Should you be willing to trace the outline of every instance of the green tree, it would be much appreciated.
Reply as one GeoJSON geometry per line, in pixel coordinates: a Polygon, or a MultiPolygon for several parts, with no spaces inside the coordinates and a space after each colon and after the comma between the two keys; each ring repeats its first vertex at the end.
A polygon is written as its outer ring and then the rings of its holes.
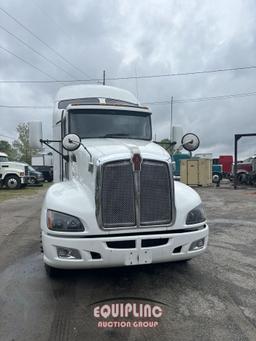
{"type": "Polygon", "coordinates": [[[31,157],[37,153],[37,151],[36,150],[31,148],[29,144],[29,128],[28,123],[19,123],[16,129],[18,133],[18,139],[13,142],[13,147],[16,149],[17,153],[17,157],[19,161],[25,162],[31,164],[31,157]]]}
{"type": "Polygon", "coordinates": [[[159,142],[159,143],[162,147],[166,149],[169,154],[172,154],[173,150],[173,145],[172,145],[170,140],[167,138],[163,139],[159,142]]]}
{"type": "Polygon", "coordinates": [[[8,156],[9,160],[11,160],[12,161],[17,159],[17,152],[15,148],[8,142],[4,140],[0,140],[0,152],[6,153],[8,156]]]}

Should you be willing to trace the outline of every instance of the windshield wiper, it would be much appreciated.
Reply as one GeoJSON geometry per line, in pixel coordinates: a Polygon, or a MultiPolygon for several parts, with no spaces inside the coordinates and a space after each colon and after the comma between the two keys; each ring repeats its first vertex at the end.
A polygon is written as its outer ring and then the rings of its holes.
{"type": "Polygon", "coordinates": [[[104,137],[124,137],[129,136],[129,134],[123,133],[113,133],[111,134],[112,133],[104,135],[104,137]]]}

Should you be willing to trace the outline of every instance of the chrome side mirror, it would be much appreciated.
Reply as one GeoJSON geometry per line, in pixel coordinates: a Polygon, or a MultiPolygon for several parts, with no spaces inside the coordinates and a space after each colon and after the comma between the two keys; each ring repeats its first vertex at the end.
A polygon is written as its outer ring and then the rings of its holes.
{"type": "Polygon", "coordinates": [[[200,143],[198,136],[192,133],[186,133],[182,138],[181,143],[184,149],[190,152],[194,151],[195,150],[199,147],[200,143]]]}
{"type": "Polygon", "coordinates": [[[81,140],[79,136],[75,134],[68,134],[63,138],[62,145],[65,150],[69,151],[73,151],[77,150],[80,146],[81,144],[81,140]]]}

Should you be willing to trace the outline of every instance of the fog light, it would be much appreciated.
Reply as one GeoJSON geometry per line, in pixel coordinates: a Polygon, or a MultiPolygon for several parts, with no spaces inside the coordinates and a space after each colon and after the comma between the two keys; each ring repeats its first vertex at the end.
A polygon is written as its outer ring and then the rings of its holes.
{"type": "Polygon", "coordinates": [[[81,259],[81,256],[79,251],[75,249],[59,247],[57,247],[57,254],[59,258],[72,259],[81,259]]]}
{"type": "Polygon", "coordinates": [[[195,250],[202,249],[204,247],[205,239],[203,238],[201,239],[200,239],[196,241],[193,242],[190,246],[189,251],[193,251],[195,250]]]}

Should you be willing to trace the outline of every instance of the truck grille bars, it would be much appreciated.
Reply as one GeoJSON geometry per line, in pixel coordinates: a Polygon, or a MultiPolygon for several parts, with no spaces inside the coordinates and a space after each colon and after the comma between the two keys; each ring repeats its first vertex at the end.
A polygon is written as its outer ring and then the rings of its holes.
{"type": "Polygon", "coordinates": [[[102,187],[102,197],[101,199],[102,209],[103,227],[132,226],[136,225],[135,205],[134,198],[135,197],[134,180],[132,168],[130,161],[117,162],[109,163],[103,166],[102,187]]]}
{"type": "Polygon", "coordinates": [[[140,176],[140,184],[141,188],[140,197],[140,215],[141,219],[140,221],[141,225],[157,225],[166,224],[170,223],[172,219],[171,210],[171,196],[170,179],[169,168],[167,164],[162,162],[148,161],[142,162],[142,168],[140,176]]]}
{"type": "Polygon", "coordinates": [[[131,162],[131,160],[124,160],[107,163],[102,166],[101,176],[100,192],[98,196],[98,200],[100,216],[100,224],[102,228],[134,227],[166,225],[171,223],[172,217],[171,185],[170,178],[169,167],[167,163],[158,161],[148,160],[143,160],[139,171],[131,162]]]}

